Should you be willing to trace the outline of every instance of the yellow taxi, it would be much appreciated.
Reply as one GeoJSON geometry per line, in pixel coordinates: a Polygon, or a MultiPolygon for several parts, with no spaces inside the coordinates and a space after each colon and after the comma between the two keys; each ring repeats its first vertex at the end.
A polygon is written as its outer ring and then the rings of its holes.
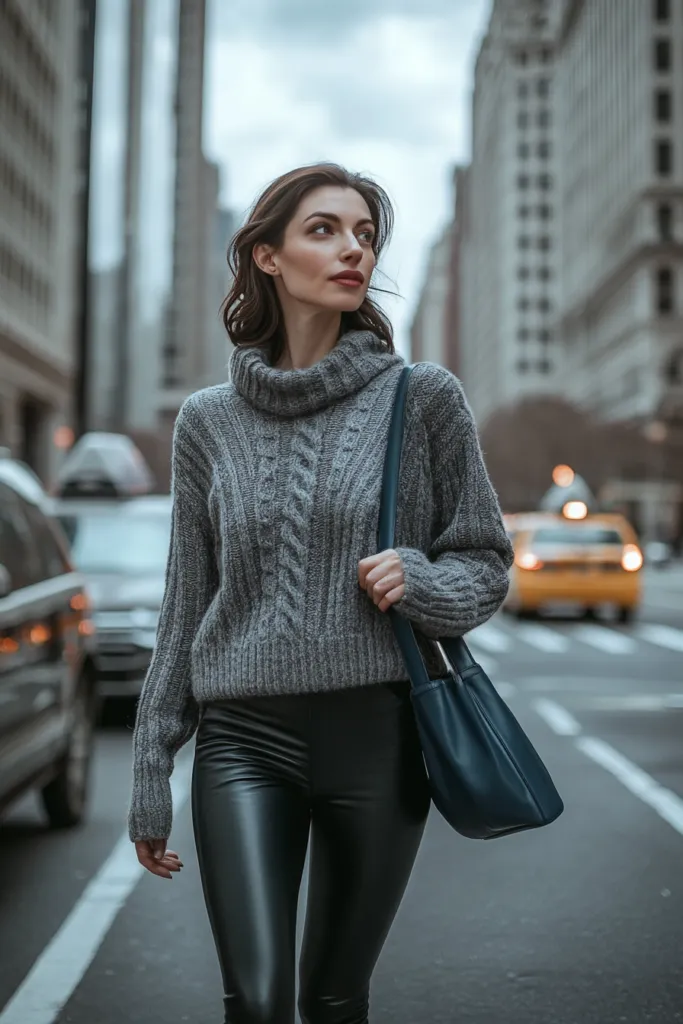
{"type": "Polygon", "coordinates": [[[576,501],[567,503],[562,512],[534,512],[505,516],[505,524],[516,554],[510,574],[510,587],[503,609],[520,616],[555,605],[579,607],[591,613],[604,604],[616,607],[619,620],[624,623],[631,620],[641,601],[641,572],[643,557],[633,529],[623,515],[611,513],[589,514],[585,503],[576,501]]]}

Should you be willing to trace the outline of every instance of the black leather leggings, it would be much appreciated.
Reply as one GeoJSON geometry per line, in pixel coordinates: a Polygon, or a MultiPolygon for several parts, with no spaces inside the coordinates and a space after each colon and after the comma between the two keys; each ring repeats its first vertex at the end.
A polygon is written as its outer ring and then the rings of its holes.
{"type": "Polygon", "coordinates": [[[311,840],[307,909],[299,971],[299,1010],[303,1024],[367,1024],[370,978],[404,893],[421,840],[431,800],[407,683],[373,684],[334,692],[225,700],[204,707],[197,735],[192,790],[193,823],[204,894],[223,976],[226,1024],[294,1024],[295,998],[296,910],[310,830],[311,840]]]}

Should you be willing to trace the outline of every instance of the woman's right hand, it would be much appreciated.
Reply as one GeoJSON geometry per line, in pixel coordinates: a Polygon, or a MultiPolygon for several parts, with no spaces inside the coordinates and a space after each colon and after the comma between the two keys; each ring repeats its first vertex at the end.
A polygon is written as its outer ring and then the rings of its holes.
{"type": "Polygon", "coordinates": [[[139,862],[151,873],[164,878],[172,879],[172,872],[179,872],[183,866],[178,854],[173,851],[166,849],[167,839],[155,839],[135,842],[136,853],[139,862]]]}

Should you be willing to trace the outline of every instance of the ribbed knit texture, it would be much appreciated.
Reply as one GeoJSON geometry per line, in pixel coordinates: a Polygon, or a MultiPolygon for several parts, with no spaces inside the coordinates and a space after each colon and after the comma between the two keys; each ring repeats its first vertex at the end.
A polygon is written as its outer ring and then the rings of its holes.
{"type": "MultiPolygon", "coordinates": [[[[311,367],[300,370],[275,370],[259,348],[236,348],[231,359],[231,381],[196,392],[185,401],[175,423],[172,460],[173,505],[171,539],[156,645],[140,699],[134,736],[133,791],[129,814],[130,839],[168,838],[172,822],[170,780],[175,754],[194,734],[201,702],[249,695],[307,693],[408,678],[389,620],[358,583],[358,560],[375,553],[383,461],[396,385],[404,359],[388,352],[374,333],[356,331],[343,334],[333,351],[311,367]]],[[[413,369],[406,400],[406,425],[400,477],[396,543],[405,572],[405,596],[393,606],[427,637],[462,635],[491,617],[506,595],[512,554],[497,498],[488,479],[473,418],[458,379],[442,366],[426,362],[413,369]]]]}

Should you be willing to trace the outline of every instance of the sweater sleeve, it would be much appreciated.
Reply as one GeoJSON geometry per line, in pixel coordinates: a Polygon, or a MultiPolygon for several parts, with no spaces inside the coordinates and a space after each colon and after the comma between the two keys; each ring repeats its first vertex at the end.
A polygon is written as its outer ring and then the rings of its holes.
{"type": "Polygon", "coordinates": [[[181,408],[174,427],[172,454],[172,505],[170,542],[166,568],[165,586],[157,629],[156,644],[140,696],[133,738],[133,784],[128,816],[129,837],[132,841],[169,837],[172,823],[172,801],[170,783],[175,755],[194,733],[198,720],[198,708],[191,691],[190,650],[199,625],[218,587],[218,577],[207,504],[211,473],[201,439],[201,420],[189,397],[181,408]]]}
{"type": "Polygon", "coordinates": [[[412,547],[397,548],[404,569],[406,594],[393,606],[426,635],[433,638],[462,635],[489,619],[503,602],[509,587],[508,571],[513,562],[513,551],[506,532],[499,502],[486,470],[475,422],[459,380],[444,368],[429,363],[429,373],[416,386],[418,410],[428,438],[434,505],[434,526],[432,542],[427,553],[412,547]],[[429,390],[422,401],[419,392],[429,390]]]}

